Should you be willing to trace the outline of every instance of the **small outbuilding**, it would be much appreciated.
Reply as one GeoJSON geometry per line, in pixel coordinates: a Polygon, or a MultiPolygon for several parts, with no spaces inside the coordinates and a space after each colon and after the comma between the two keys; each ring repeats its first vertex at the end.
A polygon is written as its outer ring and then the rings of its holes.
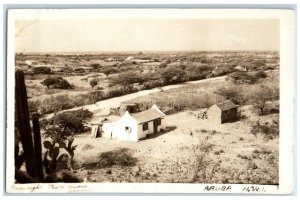
{"type": "Polygon", "coordinates": [[[207,112],[208,121],[220,124],[228,122],[235,121],[238,115],[238,105],[234,104],[232,101],[228,100],[225,101],[221,103],[215,104],[208,109],[207,112]]]}
{"type": "Polygon", "coordinates": [[[123,103],[125,102],[121,103],[120,108],[120,115],[126,114],[125,113],[127,110],[130,113],[136,113],[140,111],[139,104],[137,103],[123,103]]]}

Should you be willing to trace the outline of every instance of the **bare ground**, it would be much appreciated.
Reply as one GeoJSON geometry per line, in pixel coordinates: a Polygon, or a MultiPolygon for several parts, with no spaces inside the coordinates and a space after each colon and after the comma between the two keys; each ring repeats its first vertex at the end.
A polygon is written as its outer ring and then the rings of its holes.
{"type": "Polygon", "coordinates": [[[166,118],[168,129],[165,133],[158,134],[151,138],[135,142],[113,140],[102,138],[92,139],[88,133],[76,137],[75,144],[78,145],[75,154],[75,174],[92,182],[158,182],[171,183],[175,182],[188,183],[245,183],[268,184],[278,184],[278,146],[279,138],[268,139],[262,134],[254,135],[249,132],[255,120],[268,121],[278,118],[278,114],[273,114],[265,116],[256,116],[247,106],[243,108],[248,117],[240,121],[220,125],[210,124],[207,121],[198,119],[192,115],[190,111],[183,112],[167,116],[166,118]]]}

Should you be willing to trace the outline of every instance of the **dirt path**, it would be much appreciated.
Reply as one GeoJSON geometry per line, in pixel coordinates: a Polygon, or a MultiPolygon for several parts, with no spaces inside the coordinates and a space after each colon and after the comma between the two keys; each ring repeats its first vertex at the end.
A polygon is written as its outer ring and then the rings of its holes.
{"type": "MultiPolygon", "coordinates": [[[[194,81],[190,81],[180,84],[164,86],[165,87],[151,89],[149,90],[145,90],[134,93],[129,94],[100,101],[96,102],[95,104],[91,104],[70,109],[61,111],[61,112],[78,110],[83,108],[88,110],[92,112],[97,115],[105,115],[109,114],[110,110],[110,108],[114,107],[118,107],[123,102],[129,101],[136,98],[141,96],[145,96],[153,93],[160,92],[163,90],[167,90],[182,87],[191,84],[210,82],[225,81],[225,80],[227,76],[220,76],[222,77],[217,77],[201,80],[194,81]]],[[[53,112],[52,114],[45,115],[44,119],[45,118],[49,119],[53,116],[53,112]]]]}

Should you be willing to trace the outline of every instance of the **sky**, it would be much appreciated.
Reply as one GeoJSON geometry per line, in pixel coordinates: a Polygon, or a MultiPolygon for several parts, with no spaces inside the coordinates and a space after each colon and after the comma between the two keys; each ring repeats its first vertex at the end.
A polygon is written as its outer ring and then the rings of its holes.
{"type": "Polygon", "coordinates": [[[110,19],[103,19],[99,20],[46,20],[16,21],[15,26],[15,52],[85,52],[108,51],[211,51],[240,50],[279,51],[279,21],[270,19],[179,19],[122,19],[118,20],[110,19]]]}

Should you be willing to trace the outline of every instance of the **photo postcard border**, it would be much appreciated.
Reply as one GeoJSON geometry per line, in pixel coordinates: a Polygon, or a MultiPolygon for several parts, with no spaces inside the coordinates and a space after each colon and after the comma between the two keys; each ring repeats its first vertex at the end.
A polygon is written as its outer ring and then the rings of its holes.
{"type": "MultiPolygon", "coordinates": [[[[281,60],[280,66],[288,64],[289,66],[293,66],[295,61],[294,52],[292,46],[294,35],[293,31],[291,31],[293,28],[293,22],[292,24],[290,20],[294,17],[289,16],[291,17],[288,20],[284,19],[279,19],[283,21],[281,21],[281,25],[284,26],[288,24],[291,27],[288,27],[289,31],[284,31],[287,29],[283,29],[283,33],[281,30],[281,35],[288,36],[288,42],[282,40],[282,38],[280,39],[280,43],[281,47],[280,50],[281,56],[288,58],[286,63],[281,60]],[[285,46],[284,50],[288,49],[286,50],[288,51],[282,51],[282,46],[285,46]]],[[[8,50],[8,61],[7,59],[8,66],[12,66],[12,46],[9,42],[13,40],[12,36],[13,34],[9,35],[9,33],[13,31],[13,27],[8,24],[8,50]]],[[[293,85],[289,82],[292,80],[286,80],[286,76],[287,77],[293,74],[293,68],[291,68],[290,71],[286,72],[288,74],[282,73],[286,75],[284,75],[280,77],[280,87],[281,89],[283,82],[284,84],[283,88],[284,87],[286,87],[285,83],[292,87],[293,89],[293,85]],[[285,77],[284,79],[281,77],[285,77]]],[[[283,138],[285,139],[280,142],[284,144],[287,143],[289,144],[292,143],[291,138],[283,138]]],[[[31,189],[34,187],[29,187],[23,191],[27,191],[34,190],[31,192],[39,192],[39,188],[31,189]]],[[[8,88],[13,88],[14,86],[13,82],[8,81],[7,89],[8,88]]],[[[8,72],[8,77],[13,74],[14,74],[12,70],[13,69],[7,68],[8,72]]],[[[283,163],[290,162],[290,158],[286,157],[282,158],[282,155],[280,159],[288,159],[283,163]]],[[[277,193],[281,193],[276,190],[271,190],[270,194],[277,193]]],[[[173,191],[174,193],[174,188],[172,184],[172,191],[168,191],[167,187],[166,189],[162,191],[172,192],[173,191]]],[[[8,119],[11,119],[12,119],[11,113],[8,112],[8,119]]],[[[125,186],[126,189],[122,192],[127,192],[131,190],[125,186]]],[[[283,107],[290,112],[291,110],[288,105],[287,107],[283,107]]],[[[195,188],[188,192],[193,192],[199,190],[195,188]]],[[[8,93],[8,97],[13,97],[11,93],[9,91],[8,93]]],[[[149,192],[156,192],[149,188],[149,192]]],[[[288,101],[292,101],[291,100],[292,97],[288,99],[288,101]]],[[[7,131],[12,131],[8,127],[7,131]]],[[[164,186],[169,187],[171,186],[165,186],[168,184],[164,184],[164,186]]],[[[112,192],[117,192],[115,191],[111,191],[107,190],[107,191],[112,192]]],[[[140,191],[131,191],[134,192],[142,192],[140,191]]],[[[286,117],[282,118],[281,117],[280,115],[281,120],[280,121],[286,117]]],[[[179,191],[181,189],[177,190],[177,188],[175,191],[179,191]]],[[[289,193],[292,191],[290,190],[287,192],[289,193]]],[[[284,109],[282,107],[282,105],[280,109],[284,109]]],[[[280,149],[283,149],[281,147],[280,145],[280,149]]],[[[8,103],[9,105],[9,101],[7,101],[8,103]]],[[[9,120],[8,120],[8,124],[9,124],[9,120]]],[[[9,188],[7,188],[8,190],[9,192],[9,188]]],[[[56,191],[54,192],[58,192],[60,191],[56,191]]],[[[93,191],[89,191],[87,192],[91,192],[93,191]]],[[[288,176],[291,177],[291,175],[288,176]]],[[[96,184],[99,185],[99,183],[96,184]]],[[[282,152],[281,150],[279,151],[282,152]]],[[[209,184],[204,184],[207,185],[209,184]]],[[[153,187],[155,186],[150,186],[153,187]]],[[[183,193],[185,192],[184,190],[183,193]]]]}

